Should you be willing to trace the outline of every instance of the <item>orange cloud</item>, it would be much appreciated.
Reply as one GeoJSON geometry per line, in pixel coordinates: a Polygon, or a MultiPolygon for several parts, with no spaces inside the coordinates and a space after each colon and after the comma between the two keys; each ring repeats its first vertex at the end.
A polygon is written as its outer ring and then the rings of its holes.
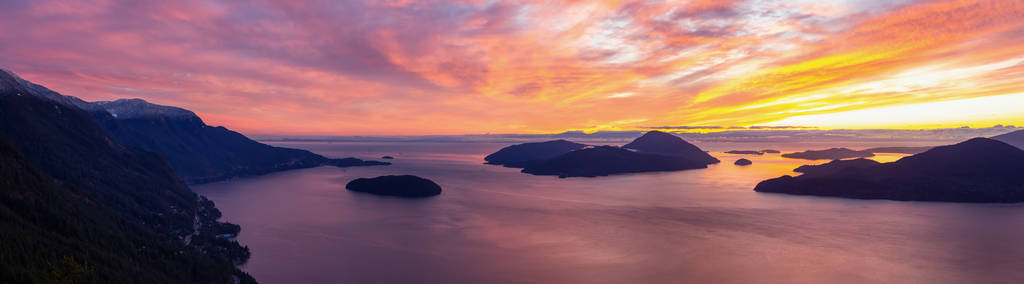
{"type": "MultiPolygon", "coordinates": [[[[1011,94],[1024,92],[1024,1],[887,1],[880,3],[837,1],[506,1],[302,1],[210,2],[198,0],[89,3],[44,0],[0,2],[0,26],[8,27],[0,37],[0,65],[61,92],[91,100],[136,97],[192,109],[213,124],[220,124],[249,133],[348,135],[399,134],[444,134],[498,132],[556,132],[568,129],[632,129],[664,125],[709,125],[742,126],[788,122],[807,117],[851,119],[847,115],[813,116],[872,109],[1011,94]]],[[[851,123],[828,121],[827,127],[857,127],[851,123]]],[[[1008,115],[1004,124],[1022,124],[1021,117],[1008,115]]],[[[890,127],[916,127],[895,120],[890,127]]]]}

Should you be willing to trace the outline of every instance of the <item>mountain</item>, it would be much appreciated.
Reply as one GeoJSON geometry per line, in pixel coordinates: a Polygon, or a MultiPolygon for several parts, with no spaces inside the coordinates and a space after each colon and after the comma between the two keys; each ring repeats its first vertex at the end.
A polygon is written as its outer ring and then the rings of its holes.
{"type": "Polygon", "coordinates": [[[484,158],[487,164],[503,165],[509,167],[524,167],[542,162],[563,154],[586,147],[588,145],[571,142],[562,139],[543,142],[524,143],[505,147],[496,152],[489,155],[484,158]]]}
{"type": "Polygon", "coordinates": [[[873,153],[866,151],[858,151],[845,148],[832,148],[824,150],[811,150],[800,152],[782,154],[781,156],[787,158],[813,160],[821,160],[825,159],[830,160],[854,158],[874,157],[873,153]]]}
{"type": "Polygon", "coordinates": [[[787,176],[763,181],[755,187],[754,191],[807,195],[828,196],[863,199],[882,199],[916,201],[981,202],[1024,202],[1024,157],[1024,151],[1001,141],[985,138],[975,138],[954,145],[937,147],[916,155],[905,157],[895,162],[874,164],[850,161],[834,162],[816,167],[797,177],[787,176]]]}
{"type": "Polygon", "coordinates": [[[144,283],[231,282],[233,273],[242,283],[253,283],[252,278],[236,270],[230,261],[219,260],[196,249],[183,249],[181,243],[163,239],[146,228],[116,213],[77,188],[63,183],[41,172],[23,157],[6,138],[0,136],[0,241],[0,283],[144,283]]]}
{"type": "Polygon", "coordinates": [[[992,137],[994,139],[1014,146],[1018,148],[1024,149],[1024,130],[1019,130],[1012,132],[992,137]]]}
{"type": "Polygon", "coordinates": [[[871,148],[863,150],[864,152],[877,153],[887,153],[910,154],[915,154],[922,153],[934,147],[932,146],[923,146],[919,147],[881,147],[871,148]]]}
{"type": "Polygon", "coordinates": [[[23,80],[6,70],[7,77],[0,81],[23,86],[23,93],[54,101],[68,107],[81,109],[89,112],[108,134],[120,144],[134,147],[164,155],[178,174],[189,184],[199,184],[237,177],[259,175],[285,170],[330,165],[341,167],[386,165],[390,163],[370,161],[348,158],[340,160],[330,159],[305,150],[276,147],[257,142],[227,128],[207,126],[194,112],[175,107],[153,104],[140,99],[125,99],[89,103],[74,97],[61,95],[46,88],[23,80]]]}
{"type": "MultiPolygon", "coordinates": [[[[63,96],[21,79],[6,70],[0,73],[0,134],[10,141],[5,158],[13,174],[28,179],[2,188],[8,197],[16,199],[38,194],[53,197],[56,210],[36,201],[10,213],[10,221],[29,218],[11,230],[28,230],[23,226],[33,226],[30,232],[43,239],[33,238],[31,243],[19,243],[28,247],[1,254],[4,258],[19,260],[3,265],[23,263],[31,267],[4,266],[2,274],[14,277],[40,277],[53,280],[51,276],[37,274],[49,268],[33,266],[34,251],[52,251],[54,257],[71,257],[67,262],[70,267],[85,265],[79,260],[88,260],[99,279],[126,279],[126,281],[98,281],[145,283],[154,278],[174,282],[227,282],[235,278],[248,282],[252,278],[233,266],[248,259],[248,250],[234,241],[214,238],[217,233],[237,232],[237,225],[216,222],[220,215],[212,203],[199,197],[188,188],[163,157],[157,154],[118,143],[94,118],[94,114],[76,106],[80,100],[63,96]],[[110,222],[119,229],[100,232],[86,231],[85,235],[76,235],[60,223],[62,219],[71,222],[110,222]],[[97,249],[84,252],[59,251],[60,247],[48,247],[46,242],[66,242],[80,250],[97,249]],[[54,212],[35,222],[29,214],[36,210],[54,212]],[[118,238],[110,238],[104,235],[122,232],[127,243],[117,243],[118,238]],[[125,270],[124,274],[98,269],[109,265],[125,270]],[[119,259],[124,262],[111,262],[101,259],[119,259]],[[75,208],[93,208],[80,213],[75,208]],[[122,258],[125,254],[143,256],[122,258]],[[48,239],[57,235],[64,239],[48,239]]],[[[21,238],[12,234],[11,239],[21,238]]]]}
{"type": "Polygon", "coordinates": [[[40,85],[35,84],[21,78],[12,72],[8,70],[0,68],[0,94],[12,94],[18,96],[33,96],[56,102],[69,107],[87,110],[92,110],[97,108],[89,103],[75,97],[65,96],[51,90],[40,85]]]}
{"type": "Polygon", "coordinates": [[[665,155],[682,157],[689,160],[707,164],[719,163],[720,161],[694,145],[687,142],[681,138],[671,134],[659,131],[649,131],[640,137],[623,146],[623,148],[632,149],[642,153],[665,155]]]}
{"type": "MultiPolygon", "coordinates": [[[[190,184],[203,183],[243,176],[259,175],[284,170],[314,167],[324,165],[329,159],[305,150],[276,147],[254,141],[241,134],[222,127],[212,127],[205,124],[200,118],[190,111],[179,108],[152,104],[140,99],[123,99],[114,101],[94,103],[106,113],[99,113],[98,118],[109,132],[119,143],[162,154],[168,158],[173,168],[190,184]]],[[[331,163],[343,166],[379,165],[387,164],[378,162],[373,164],[351,163],[331,163]]]]}
{"type": "Polygon", "coordinates": [[[560,177],[588,177],[605,176],[613,174],[661,171],[669,171],[706,168],[707,164],[703,161],[696,161],[675,156],[671,156],[636,152],[613,146],[597,146],[569,152],[546,161],[525,167],[521,172],[537,175],[556,175],[560,177]]]}

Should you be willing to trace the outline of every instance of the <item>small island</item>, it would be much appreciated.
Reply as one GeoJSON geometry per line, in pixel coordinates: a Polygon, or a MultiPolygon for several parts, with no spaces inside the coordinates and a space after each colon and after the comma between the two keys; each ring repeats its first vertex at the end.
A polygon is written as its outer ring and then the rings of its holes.
{"type": "Polygon", "coordinates": [[[975,138],[955,145],[936,147],[923,153],[906,157],[894,162],[880,163],[864,159],[837,161],[815,166],[804,166],[796,170],[805,173],[795,177],[788,175],[760,182],[753,190],[763,192],[862,199],[883,199],[905,201],[930,201],[995,203],[1024,202],[1024,150],[996,140],[985,138],[975,138]]]}
{"type": "Polygon", "coordinates": [[[747,150],[731,150],[724,153],[733,154],[752,155],[761,155],[765,154],[761,151],[747,150]]]}
{"type": "Polygon", "coordinates": [[[371,166],[376,166],[391,165],[391,163],[385,162],[376,161],[368,160],[363,160],[355,158],[342,158],[340,159],[326,159],[323,164],[326,165],[338,167],[348,167],[371,166]]]}
{"type": "Polygon", "coordinates": [[[781,153],[781,151],[772,149],[764,149],[766,150],[761,150],[762,153],[769,154],[777,154],[781,153]]]}
{"type": "Polygon", "coordinates": [[[858,151],[845,148],[831,148],[824,150],[811,150],[800,152],[781,154],[782,157],[795,159],[818,160],[832,160],[852,158],[863,158],[876,156],[873,153],[865,151],[858,151]]]}
{"type": "Polygon", "coordinates": [[[390,175],[371,178],[360,178],[353,180],[346,185],[346,189],[352,191],[368,193],[378,195],[411,198],[422,198],[435,196],[441,194],[442,190],[440,186],[431,180],[411,175],[390,175]]]}
{"type": "Polygon", "coordinates": [[[381,159],[394,159],[394,157],[392,156],[382,156],[381,159]]]}
{"type": "Polygon", "coordinates": [[[751,163],[753,162],[749,160],[744,158],[743,158],[736,160],[734,163],[734,165],[745,166],[753,164],[751,163]]]}

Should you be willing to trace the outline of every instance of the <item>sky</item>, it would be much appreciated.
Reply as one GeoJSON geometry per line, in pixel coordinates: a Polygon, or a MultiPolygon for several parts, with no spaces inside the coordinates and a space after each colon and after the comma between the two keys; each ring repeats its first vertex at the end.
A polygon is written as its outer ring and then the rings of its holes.
{"type": "Polygon", "coordinates": [[[0,67],[56,91],[91,101],[134,98],[191,109],[211,125],[222,125],[249,134],[336,135],[400,135],[514,133],[555,133],[568,130],[684,129],[698,127],[799,126],[825,128],[933,128],[1024,124],[1024,33],[1024,0],[933,0],[861,1],[850,0],[542,1],[417,1],[413,0],[285,1],[146,1],[0,0],[0,67]]]}

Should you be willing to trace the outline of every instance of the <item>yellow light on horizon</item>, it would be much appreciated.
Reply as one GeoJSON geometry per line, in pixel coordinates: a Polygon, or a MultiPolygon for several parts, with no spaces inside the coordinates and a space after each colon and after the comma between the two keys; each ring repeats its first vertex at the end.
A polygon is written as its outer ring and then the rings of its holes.
{"type": "Polygon", "coordinates": [[[940,128],[965,126],[974,127],[985,127],[1000,124],[1024,124],[1024,93],[1010,94],[954,100],[863,109],[834,113],[795,116],[760,125],[776,126],[799,125],[813,125],[824,129],[837,128],[940,128]]]}

